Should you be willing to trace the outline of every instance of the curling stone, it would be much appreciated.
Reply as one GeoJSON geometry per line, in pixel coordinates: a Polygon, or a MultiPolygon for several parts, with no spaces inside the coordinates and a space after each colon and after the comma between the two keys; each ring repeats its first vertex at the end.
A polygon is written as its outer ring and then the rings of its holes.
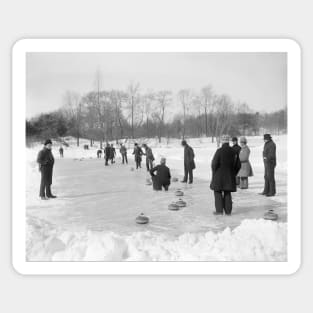
{"type": "Polygon", "coordinates": [[[146,180],[146,185],[152,185],[152,180],[148,178],[146,180]]]}
{"type": "Polygon", "coordinates": [[[180,208],[177,204],[176,202],[171,202],[173,203],[169,204],[168,209],[174,211],[176,211],[180,209],[180,208]]]}
{"type": "Polygon", "coordinates": [[[129,169],[132,171],[134,171],[134,168],[132,167],[129,169]]]}
{"type": "Polygon", "coordinates": [[[175,203],[180,207],[186,207],[186,205],[187,203],[181,199],[180,199],[175,203]]]}
{"type": "Polygon", "coordinates": [[[267,220],[271,220],[276,221],[278,218],[278,214],[275,213],[273,209],[268,210],[264,215],[264,219],[267,220]]]}
{"type": "Polygon", "coordinates": [[[177,177],[173,177],[175,178],[172,178],[172,182],[178,182],[178,178],[177,177]]]}
{"type": "Polygon", "coordinates": [[[145,224],[149,223],[149,219],[148,217],[143,214],[145,213],[142,213],[138,216],[137,216],[135,220],[137,224],[145,224]]]}
{"type": "Polygon", "coordinates": [[[175,193],[175,195],[180,197],[184,195],[183,191],[179,190],[176,190],[175,193]]]}

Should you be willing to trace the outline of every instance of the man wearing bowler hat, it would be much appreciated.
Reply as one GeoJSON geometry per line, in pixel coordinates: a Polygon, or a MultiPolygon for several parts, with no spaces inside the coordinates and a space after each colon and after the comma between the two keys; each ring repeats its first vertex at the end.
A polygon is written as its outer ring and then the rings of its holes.
{"type": "Polygon", "coordinates": [[[264,137],[264,142],[265,142],[263,151],[264,173],[264,189],[261,195],[266,195],[264,196],[270,197],[275,196],[276,192],[275,174],[276,160],[276,146],[272,139],[271,135],[269,134],[265,134],[264,137]]]}
{"type": "Polygon", "coordinates": [[[56,196],[51,193],[52,175],[53,173],[54,159],[53,155],[51,151],[52,147],[52,141],[48,138],[44,143],[44,147],[39,153],[37,159],[37,161],[39,165],[39,169],[41,173],[40,193],[40,197],[42,200],[46,200],[50,198],[56,198],[56,196]]]}

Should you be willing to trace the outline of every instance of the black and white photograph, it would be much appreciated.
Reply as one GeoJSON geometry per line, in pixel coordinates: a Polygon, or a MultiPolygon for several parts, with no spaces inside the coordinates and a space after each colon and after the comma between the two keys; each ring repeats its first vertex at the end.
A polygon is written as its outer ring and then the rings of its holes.
{"type": "Polygon", "coordinates": [[[288,262],[289,201],[288,174],[289,132],[288,117],[290,106],[288,99],[288,51],[232,51],[124,51],[85,52],[77,51],[29,51],[25,53],[25,146],[18,149],[25,149],[25,249],[25,262],[148,262],[222,262],[288,262]]]}

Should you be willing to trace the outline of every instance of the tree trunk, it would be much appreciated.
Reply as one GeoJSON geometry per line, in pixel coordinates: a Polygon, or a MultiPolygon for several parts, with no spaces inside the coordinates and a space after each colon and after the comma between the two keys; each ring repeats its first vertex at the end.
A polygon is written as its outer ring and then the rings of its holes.
{"type": "Polygon", "coordinates": [[[208,121],[207,110],[205,107],[205,127],[206,137],[208,137],[208,121]]]}

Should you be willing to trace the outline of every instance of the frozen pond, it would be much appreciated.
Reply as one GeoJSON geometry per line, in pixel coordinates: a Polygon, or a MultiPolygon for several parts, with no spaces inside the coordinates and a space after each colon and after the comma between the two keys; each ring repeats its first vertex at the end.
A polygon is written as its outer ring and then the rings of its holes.
{"type": "MultiPolygon", "coordinates": [[[[261,179],[252,179],[250,184],[251,190],[240,190],[233,194],[234,207],[232,217],[217,217],[212,214],[214,210],[214,202],[213,193],[209,188],[209,179],[196,178],[193,185],[184,184],[179,182],[173,182],[168,192],[157,192],[152,190],[152,186],[146,186],[146,180],[149,176],[144,167],[139,170],[130,171],[134,164],[131,155],[129,165],[122,165],[119,158],[114,165],[104,166],[104,160],[93,158],[75,159],[71,158],[57,159],[54,170],[53,192],[59,197],[55,200],[43,201],[37,200],[28,202],[27,215],[42,219],[52,224],[56,228],[73,231],[111,231],[118,234],[125,235],[140,231],[151,231],[174,236],[189,232],[221,231],[228,226],[232,228],[238,226],[242,220],[252,218],[262,218],[265,211],[270,208],[275,208],[278,213],[282,222],[286,222],[286,202],[277,201],[273,198],[266,198],[255,193],[262,190],[262,173],[255,172],[261,179]],[[168,204],[179,198],[174,195],[176,188],[181,188],[185,194],[183,198],[187,202],[187,206],[179,211],[168,211],[168,204]],[[139,225],[135,223],[135,219],[141,212],[150,217],[150,223],[146,225],[139,225]]],[[[279,173],[277,181],[278,197],[286,198],[286,175],[279,173]]],[[[172,170],[172,177],[178,177],[181,181],[181,177],[173,168],[181,166],[181,161],[169,160],[169,165],[172,170]]],[[[27,182],[37,189],[39,181],[27,182]]],[[[195,170],[199,172],[204,169],[200,166],[195,170]]],[[[209,171],[209,162],[204,168],[209,171]]],[[[205,177],[205,172],[200,175],[205,177]]],[[[154,153],[158,154],[157,148],[154,153]]]]}

